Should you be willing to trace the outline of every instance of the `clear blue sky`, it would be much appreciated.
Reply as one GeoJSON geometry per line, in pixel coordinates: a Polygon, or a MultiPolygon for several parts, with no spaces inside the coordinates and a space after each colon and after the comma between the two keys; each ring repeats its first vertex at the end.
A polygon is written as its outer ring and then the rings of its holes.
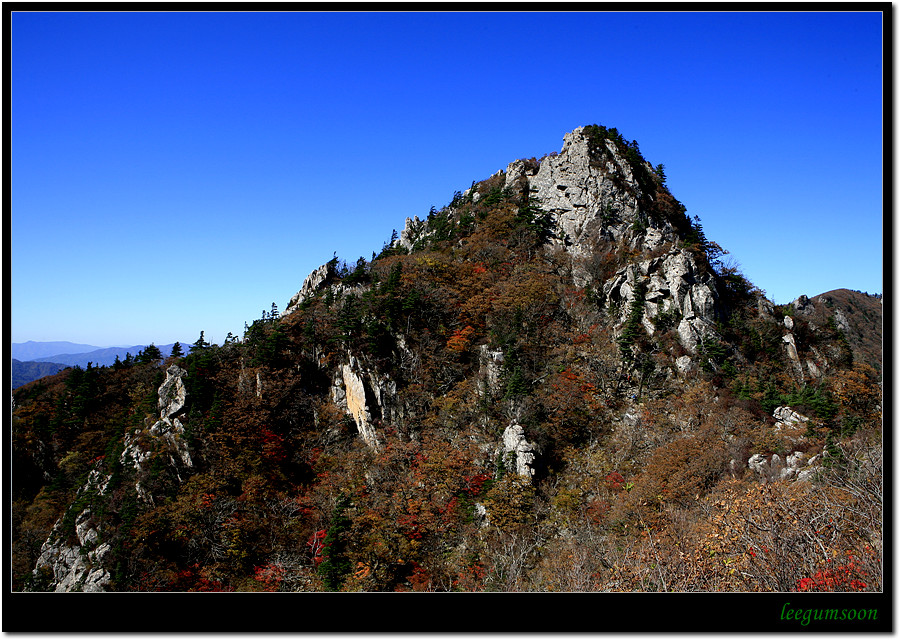
{"type": "Polygon", "coordinates": [[[843,287],[881,293],[883,266],[883,15],[876,13],[502,13],[47,13],[13,13],[11,35],[11,324],[12,342],[66,340],[103,346],[195,341],[199,333],[217,344],[276,303],[281,311],[309,272],[332,257],[369,259],[409,217],[449,203],[453,194],[516,160],[560,150],[564,133],[592,122],[618,128],[653,164],[664,163],[670,188],[691,214],[700,216],[706,235],[729,251],[747,277],[778,303],[843,287]]]}

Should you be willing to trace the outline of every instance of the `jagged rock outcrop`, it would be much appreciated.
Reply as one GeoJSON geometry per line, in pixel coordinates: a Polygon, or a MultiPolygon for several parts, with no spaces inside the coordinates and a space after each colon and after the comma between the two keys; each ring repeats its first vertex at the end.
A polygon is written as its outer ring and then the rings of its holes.
{"type": "Polygon", "coordinates": [[[60,535],[60,530],[56,527],[42,547],[33,575],[37,583],[49,578],[49,584],[44,589],[59,592],[81,591],[88,592],[104,591],[111,578],[110,572],[101,565],[111,548],[108,543],[97,544],[99,534],[93,523],[90,510],[86,509],[78,515],[75,521],[76,541],[68,545],[60,535]]]}
{"type": "Polygon", "coordinates": [[[151,435],[166,441],[171,463],[176,466],[180,464],[188,468],[193,466],[186,440],[184,438],[184,427],[179,418],[186,408],[187,394],[183,379],[188,372],[176,365],[172,365],[167,370],[167,377],[158,390],[160,418],[150,429],[151,435]]]}
{"type": "Polygon", "coordinates": [[[284,313],[286,315],[294,312],[305,302],[316,295],[320,291],[337,278],[333,261],[329,261],[316,269],[306,277],[301,288],[289,301],[284,313]]]}
{"type": "Polygon", "coordinates": [[[795,411],[787,406],[778,406],[773,412],[773,416],[776,420],[776,429],[785,426],[789,426],[808,422],[809,418],[795,411]]]}
{"type": "Polygon", "coordinates": [[[809,457],[802,452],[796,451],[783,458],[777,454],[766,456],[762,454],[754,454],[748,461],[748,468],[754,472],[762,482],[787,481],[794,480],[800,482],[811,481],[820,470],[818,464],[820,455],[809,457]]]}
{"type": "MultiPolygon", "coordinates": [[[[528,189],[543,209],[553,215],[554,225],[551,242],[573,256],[573,275],[576,285],[583,286],[591,281],[591,276],[576,258],[586,259],[603,243],[624,243],[629,249],[647,252],[663,250],[678,240],[676,229],[668,220],[649,217],[642,204],[655,196],[637,178],[630,162],[612,140],[603,139],[598,151],[597,140],[592,141],[587,127],[581,127],[565,135],[562,150],[543,159],[537,167],[524,160],[515,161],[507,167],[505,189],[528,189]]],[[[645,286],[642,324],[652,335],[656,321],[668,314],[676,325],[679,339],[688,351],[695,353],[699,344],[717,337],[713,326],[718,316],[718,295],[713,274],[701,269],[693,255],[685,249],[672,248],[664,254],[621,269],[611,278],[600,285],[608,308],[616,309],[620,324],[625,322],[638,282],[645,286]]]]}
{"type": "Polygon", "coordinates": [[[489,395],[496,394],[500,388],[500,382],[504,360],[504,355],[502,350],[491,350],[487,344],[480,345],[478,357],[479,364],[478,383],[479,392],[483,395],[489,395]]]}
{"type": "Polygon", "coordinates": [[[789,332],[782,336],[782,340],[786,354],[791,362],[796,376],[802,383],[803,377],[803,369],[793,334],[789,332]]]}
{"type": "Polygon", "coordinates": [[[399,236],[395,242],[395,246],[399,246],[408,251],[412,250],[415,242],[424,229],[425,224],[417,215],[412,218],[406,218],[405,225],[399,236]]]}
{"type": "Polygon", "coordinates": [[[690,353],[695,353],[702,342],[717,338],[714,324],[718,314],[716,285],[712,275],[701,271],[690,252],[680,249],[620,270],[603,285],[603,294],[609,308],[617,310],[619,324],[625,323],[636,295],[643,296],[643,312],[640,322],[651,336],[659,325],[674,324],[681,343],[690,353]]]}
{"type": "Polygon", "coordinates": [[[136,474],[137,479],[135,487],[138,494],[143,500],[152,503],[154,497],[145,491],[140,479],[147,471],[147,465],[157,451],[166,453],[170,466],[175,470],[178,481],[182,481],[179,469],[191,469],[193,465],[188,446],[184,436],[184,427],[179,418],[186,406],[187,396],[183,378],[188,372],[176,365],[172,365],[166,371],[167,377],[158,390],[159,419],[145,431],[140,428],[125,434],[125,447],[120,457],[121,462],[132,467],[136,474]]]}
{"type": "MultiPolygon", "coordinates": [[[[542,209],[553,214],[555,224],[554,243],[565,248],[575,256],[586,256],[590,254],[598,237],[616,241],[624,238],[628,229],[641,218],[640,199],[643,194],[630,164],[612,140],[603,140],[605,152],[599,154],[594,150],[586,127],[580,127],[565,135],[562,151],[544,158],[536,169],[524,160],[515,161],[507,167],[505,189],[527,188],[540,203],[542,209]]],[[[672,241],[676,238],[671,228],[656,228],[648,245],[657,246],[666,240],[672,241]]]]}
{"type": "Polygon", "coordinates": [[[678,371],[681,375],[686,375],[697,369],[697,368],[690,356],[684,355],[686,356],[681,356],[676,359],[675,364],[678,371]]]}
{"type": "Polygon", "coordinates": [[[76,499],[64,516],[57,521],[42,546],[32,574],[34,590],[63,592],[80,591],[104,591],[111,578],[109,571],[101,565],[112,547],[102,542],[101,527],[93,516],[90,506],[81,509],[77,505],[90,494],[103,495],[110,480],[93,469],[85,483],[77,492],[76,499]]]}

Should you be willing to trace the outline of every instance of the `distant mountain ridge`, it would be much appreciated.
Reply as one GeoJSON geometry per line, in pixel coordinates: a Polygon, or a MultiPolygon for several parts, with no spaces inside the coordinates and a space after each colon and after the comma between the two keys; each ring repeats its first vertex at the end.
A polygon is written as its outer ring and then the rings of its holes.
{"type": "Polygon", "coordinates": [[[16,359],[12,359],[11,378],[11,387],[14,389],[34,380],[47,376],[55,374],[68,366],[59,363],[47,362],[23,362],[16,359]]]}
{"type": "MultiPolygon", "coordinates": [[[[25,343],[13,343],[10,350],[11,360],[11,387],[14,389],[34,380],[56,373],[64,368],[78,366],[84,368],[90,363],[94,366],[110,366],[114,364],[117,357],[123,361],[129,353],[134,357],[148,345],[137,345],[125,347],[100,347],[63,341],[47,342],[29,341],[25,343]],[[46,352],[61,348],[68,351],[64,353],[56,352],[48,355],[46,352]],[[34,354],[45,354],[38,357],[34,354]]],[[[164,357],[168,357],[171,353],[174,343],[166,345],[157,345],[164,357]]],[[[190,343],[181,342],[182,349],[185,354],[190,351],[190,343]]]]}
{"type": "MultiPolygon", "coordinates": [[[[32,362],[54,362],[64,364],[68,366],[76,366],[86,367],[89,362],[96,366],[108,366],[113,365],[117,356],[123,361],[129,352],[134,357],[149,345],[136,345],[127,347],[117,347],[99,348],[88,352],[55,354],[39,358],[33,358],[32,362]]],[[[157,345],[164,357],[168,357],[171,353],[174,343],[166,345],[157,345]]],[[[189,349],[189,343],[181,343],[183,352],[187,353],[189,349]]]]}
{"type": "Polygon", "coordinates": [[[62,341],[38,342],[40,341],[28,341],[23,343],[12,343],[10,346],[10,356],[15,359],[22,361],[32,361],[58,354],[74,354],[90,352],[105,348],[105,347],[62,341]]]}

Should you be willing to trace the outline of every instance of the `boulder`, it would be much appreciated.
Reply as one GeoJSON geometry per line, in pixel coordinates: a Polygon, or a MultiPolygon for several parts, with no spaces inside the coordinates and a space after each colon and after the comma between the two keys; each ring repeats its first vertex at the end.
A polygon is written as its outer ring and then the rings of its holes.
{"type": "Polygon", "coordinates": [[[773,412],[773,416],[776,420],[776,429],[780,426],[789,426],[808,422],[809,418],[793,410],[787,406],[778,406],[773,412]]]}
{"type": "Polygon", "coordinates": [[[690,356],[684,355],[676,359],[675,363],[678,370],[683,376],[695,370],[696,366],[690,356]]]}

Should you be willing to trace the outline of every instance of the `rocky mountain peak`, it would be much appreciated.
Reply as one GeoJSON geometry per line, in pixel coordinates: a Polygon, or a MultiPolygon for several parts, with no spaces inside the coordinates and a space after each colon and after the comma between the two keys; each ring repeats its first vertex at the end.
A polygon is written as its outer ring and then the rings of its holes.
{"type": "MultiPolygon", "coordinates": [[[[661,165],[656,169],[642,157],[637,141],[627,142],[616,129],[590,124],[564,134],[562,149],[538,159],[519,159],[481,183],[457,195],[443,211],[441,222],[459,226],[466,215],[460,212],[466,203],[485,202],[502,187],[504,195],[531,204],[548,219],[547,251],[561,250],[570,257],[573,285],[602,291],[606,308],[618,317],[619,330],[624,330],[631,305],[641,303],[644,312],[638,323],[652,335],[659,322],[674,323],[683,346],[693,355],[702,342],[717,339],[712,325],[723,315],[713,273],[708,264],[702,230],[686,217],[684,208],[666,188],[661,165]],[[639,257],[612,274],[600,274],[596,262],[612,253],[626,253],[639,257]],[[635,297],[636,291],[644,296],[639,302],[635,297]]],[[[435,227],[433,209],[427,220],[407,217],[405,226],[392,245],[395,250],[415,252],[443,232],[435,227]]],[[[286,313],[290,313],[336,280],[334,270],[328,263],[313,271],[290,301],[286,313]]]]}
{"type": "Polygon", "coordinates": [[[539,161],[518,160],[507,166],[505,188],[527,191],[554,220],[552,244],[573,256],[573,280],[579,286],[594,285],[603,292],[608,307],[618,309],[620,329],[625,327],[631,307],[640,303],[644,309],[638,322],[652,335],[654,328],[664,317],[675,324],[682,345],[693,354],[703,341],[716,340],[715,321],[722,316],[714,275],[703,263],[705,257],[684,248],[686,236],[694,229],[684,214],[684,209],[664,187],[664,178],[641,156],[637,142],[627,143],[616,130],[594,125],[578,128],[565,135],[562,150],[539,161]],[[614,250],[635,252],[648,257],[618,270],[612,278],[596,283],[591,267],[597,256],[614,250]]]}
{"type": "MultiPolygon", "coordinates": [[[[778,306],[718,257],[722,253],[667,189],[662,166],[655,168],[615,129],[590,124],[565,134],[560,152],[515,161],[419,218],[414,216],[377,257],[348,264],[336,256],[308,275],[282,315],[262,316],[237,340],[203,345],[178,359],[63,372],[47,383],[14,391],[15,542],[17,587],[32,590],[580,590],[658,589],[645,580],[663,574],[671,590],[791,590],[819,566],[820,544],[803,528],[812,516],[846,526],[846,537],[831,537],[834,553],[864,556],[880,543],[876,501],[865,502],[836,485],[843,460],[854,486],[880,487],[880,298],[841,289],[778,306]],[[737,508],[763,521],[795,522],[787,552],[810,562],[775,582],[747,551],[776,545],[759,526],[733,547],[717,532],[745,530],[743,522],[723,522],[737,508]],[[712,540],[741,568],[727,573],[709,551],[712,540]],[[657,543],[665,557],[689,560],[688,569],[658,565],[657,543]],[[622,543],[635,550],[633,559],[620,555],[622,543]]],[[[881,571],[874,559],[865,584],[881,571]]]]}
{"type": "Polygon", "coordinates": [[[588,256],[600,241],[634,241],[634,248],[651,250],[676,239],[675,229],[652,210],[657,191],[662,185],[662,179],[641,156],[636,143],[627,143],[616,130],[595,125],[578,128],[565,135],[561,152],[547,155],[539,161],[518,160],[509,164],[506,171],[505,188],[526,190],[539,202],[542,209],[552,214],[555,224],[554,243],[579,256],[588,256]]]}

